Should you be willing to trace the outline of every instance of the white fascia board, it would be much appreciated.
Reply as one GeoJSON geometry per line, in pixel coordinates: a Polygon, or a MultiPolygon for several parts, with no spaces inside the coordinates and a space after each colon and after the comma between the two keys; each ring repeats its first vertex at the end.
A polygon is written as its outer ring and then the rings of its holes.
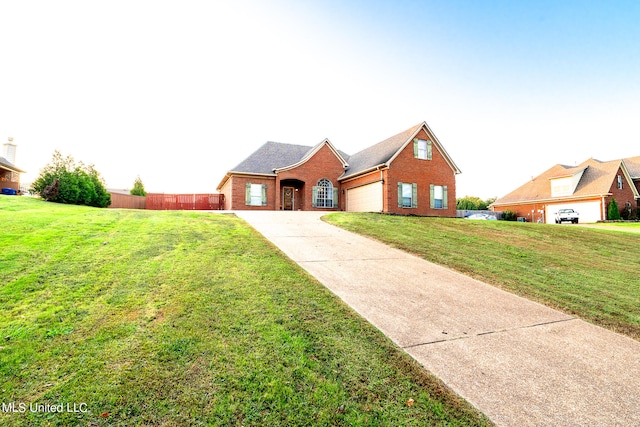
{"type": "Polygon", "coordinates": [[[411,143],[420,131],[420,130],[424,129],[433,141],[436,147],[441,153],[456,175],[461,173],[459,168],[455,164],[451,158],[438,139],[428,126],[426,122],[423,122],[422,124],[408,139],[385,164],[388,168],[395,159],[406,147],[409,143],[411,143]]]}
{"type": "Polygon", "coordinates": [[[330,141],[326,138],[318,144],[304,157],[299,161],[291,165],[279,168],[274,169],[274,173],[276,173],[292,169],[297,167],[305,163],[315,155],[323,146],[327,145],[334,154],[342,164],[344,168],[348,167],[348,163],[345,160],[339,153],[330,141]]]}

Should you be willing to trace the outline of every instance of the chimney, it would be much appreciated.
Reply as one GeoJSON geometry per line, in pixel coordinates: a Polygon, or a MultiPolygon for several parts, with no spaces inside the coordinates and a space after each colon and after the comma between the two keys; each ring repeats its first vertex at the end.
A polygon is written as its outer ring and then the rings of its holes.
{"type": "Polygon", "coordinates": [[[16,150],[16,146],[13,142],[13,138],[9,136],[8,141],[8,142],[4,144],[3,157],[7,160],[12,164],[15,165],[16,150]]]}

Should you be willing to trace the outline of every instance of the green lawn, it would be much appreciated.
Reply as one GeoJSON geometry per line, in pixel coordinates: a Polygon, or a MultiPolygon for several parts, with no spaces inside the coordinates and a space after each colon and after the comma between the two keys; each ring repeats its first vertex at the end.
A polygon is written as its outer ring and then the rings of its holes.
{"type": "Polygon", "coordinates": [[[58,205],[27,198],[0,196],[0,308],[0,424],[4,426],[60,425],[103,426],[156,426],[219,425],[224,426],[487,425],[491,423],[422,369],[418,364],[235,216],[209,213],[113,210],[58,205]],[[31,412],[31,405],[48,405],[55,408],[61,403],[78,412],[31,412]]]}
{"type": "Polygon", "coordinates": [[[640,233],[640,222],[615,222],[613,223],[600,223],[592,224],[589,226],[596,228],[606,229],[620,231],[640,233]]]}
{"type": "Polygon", "coordinates": [[[549,225],[495,221],[482,221],[394,216],[377,214],[356,214],[336,213],[323,217],[326,221],[352,231],[373,237],[398,248],[412,252],[428,260],[451,268],[489,283],[572,314],[640,341],[640,235],[632,233],[624,233],[566,225],[549,225]]]}

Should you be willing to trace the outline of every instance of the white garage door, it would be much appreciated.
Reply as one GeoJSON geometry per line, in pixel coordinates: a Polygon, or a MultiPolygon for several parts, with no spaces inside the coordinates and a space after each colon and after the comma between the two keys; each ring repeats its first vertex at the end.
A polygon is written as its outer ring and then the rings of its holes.
{"type": "Polygon", "coordinates": [[[548,204],[546,210],[546,223],[555,223],[555,216],[559,209],[573,209],[579,213],[579,223],[591,223],[602,219],[601,216],[601,203],[597,201],[590,201],[588,202],[575,202],[556,204],[548,204]]]}
{"type": "Polygon", "coordinates": [[[347,195],[346,203],[347,211],[354,212],[381,212],[383,209],[383,191],[382,182],[378,182],[347,190],[347,195]]]}

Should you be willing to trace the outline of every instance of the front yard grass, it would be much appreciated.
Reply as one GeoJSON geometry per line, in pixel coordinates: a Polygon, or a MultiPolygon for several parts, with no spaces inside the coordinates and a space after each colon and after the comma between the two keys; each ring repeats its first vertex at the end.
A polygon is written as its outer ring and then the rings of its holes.
{"type": "Polygon", "coordinates": [[[640,222],[614,222],[610,223],[602,223],[590,224],[591,227],[596,228],[627,232],[633,232],[637,233],[640,232],[640,222]]]}
{"type": "Polygon", "coordinates": [[[334,213],[324,217],[325,221],[352,231],[369,236],[396,247],[416,254],[428,260],[574,315],[640,341],[640,240],[637,234],[592,229],[567,225],[563,226],[495,221],[476,221],[459,219],[408,217],[374,214],[334,213]]]}
{"type": "Polygon", "coordinates": [[[120,426],[176,426],[209,425],[217,426],[490,425],[489,421],[424,370],[417,363],[235,216],[210,213],[114,210],[58,205],[22,197],[0,197],[0,308],[0,424],[4,426],[120,426]],[[56,407],[64,404],[62,413],[34,409],[56,407]]]}

